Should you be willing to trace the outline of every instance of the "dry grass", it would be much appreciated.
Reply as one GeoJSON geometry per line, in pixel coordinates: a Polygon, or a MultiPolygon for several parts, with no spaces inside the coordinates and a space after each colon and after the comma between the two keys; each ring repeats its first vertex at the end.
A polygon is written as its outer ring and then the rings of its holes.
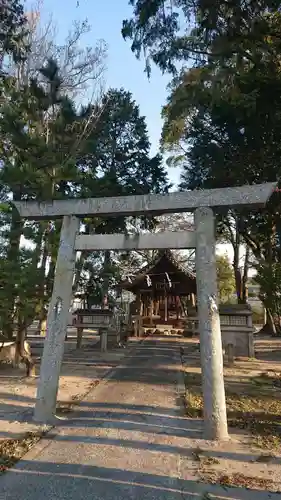
{"type": "MultiPolygon", "coordinates": [[[[229,426],[245,430],[251,434],[253,445],[261,448],[265,451],[254,462],[268,464],[275,458],[274,452],[280,453],[281,445],[281,425],[280,421],[281,409],[281,402],[279,393],[277,400],[275,388],[276,377],[265,375],[246,381],[243,373],[243,387],[242,394],[237,393],[237,378],[234,385],[230,378],[226,377],[225,381],[226,391],[226,400],[229,426]]],[[[256,475],[246,475],[242,472],[234,471],[230,473],[221,471],[222,464],[219,460],[211,456],[206,456],[203,450],[197,448],[193,454],[193,458],[198,464],[198,472],[202,481],[214,484],[220,484],[226,486],[244,487],[270,491],[275,491],[274,478],[264,477],[256,475]]],[[[187,392],[185,402],[187,415],[192,418],[201,418],[203,414],[203,402],[201,390],[201,376],[197,373],[185,373],[185,380],[187,392]]]]}
{"type": "MultiPolygon", "coordinates": [[[[202,481],[221,485],[277,492],[281,491],[280,471],[281,427],[281,367],[280,362],[281,346],[274,341],[261,339],[256,343],[257,353],[257,358],[253,359],[244,358],[236,359],[233,365],[225,363],[224,374],[228,422],[233,438],[229,443],[216,444],[214,456],[213,457],[213,446],[207,442],[202,444],[203,450],[198,449],[194,450],[193,459],[197,466],[198,475],[202,481]]],[[[197,346],[187,343],[181,358],[185,369],[185,380],[186,392],[185,403],[187,416],[191,418],[203,418],[203,403],[201,387],[201,375],[200,358],[197,346]]],[[[213,495],[207,495],[205,500],[209,500],[213,495]]]]}
{"type": "MultiPolygon", "coordinates": [[[[254,378],[249,378],[247,383],[243,375],[243,394],[236,392],[239,384],[231,385],[231,379],[225,378],[226,394],[226,400],[229,426],[247,430],[250,431],[253,437],[254,444],[264,449],[271,450],[280,450],[281,446],[281,424],[280,420],[281,410],[281,403],[280,394],[276,393],[276,388],[280,378],[280,374],[263,374],[254,378]]],[[[185,373],[185,381],[187,390],[185,403],[187,415],[192,418],[200,418],[203,414],[203,403],[201,389],[201,377],[197,374],[185,373]]]]}
{"type": "MultiPolygon", "coordinates": [[[[200,479],[211,484],[218,484],[230,487],[243,487],[271,491],[275,491],[275,486],[273,478],[267,478],[255,475],[246,475],[241,472],[234,471],[231,473],[226,472],[228,471],[221,472],[221,460],[211,456],[204,450],[198,447],[192,452],[193,460],[198,463],[198,469],[197,469],[200,479]]],[[[268,463],[275,459],[274,455],[261,455],[255,462],[268,463]]]]}

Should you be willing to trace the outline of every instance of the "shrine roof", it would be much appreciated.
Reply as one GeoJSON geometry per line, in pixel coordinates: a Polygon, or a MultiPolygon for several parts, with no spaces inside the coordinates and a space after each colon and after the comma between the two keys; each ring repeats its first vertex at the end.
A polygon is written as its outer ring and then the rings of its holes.
{"type": "Polygon", "coordinates": [[[131,290],[137,287],[145,280],[146,280],[146,276],[153,276],[155,271],[157,267],[161,265],[163,260],[163,270],[157,275],[165,274],[165,265],[170,264],[175,268],[175,272],[181,273],[185,277],[189,280],[196,281],[196,274],[187,266],[185,262],[180,261],[171,250],[165,250],[158,253],[154,260],[140,269],[138,273],[132,278],[120,283],[119,286],[122,289],[131,290]]]}

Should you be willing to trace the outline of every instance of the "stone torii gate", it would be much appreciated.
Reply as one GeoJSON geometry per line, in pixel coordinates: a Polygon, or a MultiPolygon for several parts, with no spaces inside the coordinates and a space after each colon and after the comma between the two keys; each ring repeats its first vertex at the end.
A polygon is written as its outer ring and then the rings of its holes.
{"type": "Polygon", "coordinates": [[[204,425],[206,439],[221,440],[228,439],[228,433],[223,374],[223,361],[219,314],[217,304],[217,288],[215,256],[215,220],[213,209],[248,207],[251,208],[264,206],[274,189],[275,184],[268,183],[253,186],[171,193],[166,195],[140,195],[120,197],[64,200],[57,200],[39,203],[35,202],[13,202],[22,218],[35,220],[63,218],[52,296],[47,317],[47,331],[41,365],[34,416],[35,421],[53,424],[56,420],[56,407],[59,379],[64,347],[64,343],[72,294],[72,288],[75,265],[76,251],[93,250],[172,249],[181,249],[196,248],[196,267],[198,307],[204,411],[204,425]],[[87,216],[116,216],[175,213],[194,212],[195,231],[175,232],[127,236],[121,234],[109,235],[79,235],[80,218],[87,216]]]}

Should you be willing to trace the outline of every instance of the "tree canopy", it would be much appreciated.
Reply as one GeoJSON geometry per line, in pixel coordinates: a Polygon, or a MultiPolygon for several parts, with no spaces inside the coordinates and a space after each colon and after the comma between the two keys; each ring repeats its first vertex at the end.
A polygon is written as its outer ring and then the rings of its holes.
{"type": "Polygon", "coordinates": [[[233,268],[227,256],[223,255],[217,255],[216,258],[217,277],[218,287],[218,296],[221,303],[227,302],[231,300],[232,296],[235,292],[235,282],[233,268]]]}
{"type": "MultiPolygon", "coordinates": [[[[122,31],[124,38],[132,40],[131,50],[139,57],[141,53],[145,54],[147,72],[151,71],[153,62],[164,71],[172,73],[167,102],[163,109],[164,126],[162,136],[162,144],[164,151],[169,153],[169,164],[182,167],[181,189],[193,189],[212,188],[277,181],[280,177],[281,110],[280,85],[281,2],[264,0],[246,2],[239,0],[218,2],[179,0],[165,1],[131,0],[132,18],[124,21],[122,31]]],[[[246,244],[248,260],[252,259],[252,265],[259,265],[259,273],[268,272],[263,264],[270,262],[275,265],[280,259],[280,194],[274,193],[266,209],[257,212],[232,210],[227,214],[217,213],[218,231],[231,237],[229,241],[237,249],[240,243],[246,244]]],[[[237,290],[241,288],[241,275],[236,250],[234,268],[237,290]]]]}
{"type": "Polygon", "coordinates": [[[250,1],[232,0],[217,1],[197,0],[129,0],[129,4],[133,7],[132,17],[123,21],[122,35],[126,39],[130,39],[132,51],[139,57],[143,52],[146,57],[146,68],[150,71],[152,61],[160,67],[163,71],[176,72],[179,66],[189,65],[191,58],[197,64],[201,62],[220,63],[234,56],[239,60],[254,61],[260,60],[263,49],[263,43],[266,38],[278,38],[278,31],[280,18],[279,9],[280,1],[262,0],[250,1]]]}
{"type": "Polygon", "coordinates": [[[24,58],[28,49],[28,45],[26,44],[27,24],[26,15],[25,17],[23,6],[20,0],[2,0],[1,3],[0,28],[0,70],[3,71],[4,62],[6,56],[12,56],[14,61],[18,62],[24,58]]]}
{"type": "MultiPolygon", "coordinates": [[[[21,336],[35,319],[44,320],[53,284],[61,221],[26,222],[21,219],[12,202],[24,200],[41,200],[85,197],[112,196],[124,194],[141,194],[166,192],[168,188],[167,174],[160,155],[152,156],[146,124],[132,95],[124,89],[112,89],[82,106],[78,106],[74,91],[81,83],[81,72],[77,72],[77,80],[71,80],[71,85],[66,85],[65,69],[59,56],[61,48],[52,47],[52,58],[42,53],[43,65],[38,65],[38,44],[33,43],[34,33],[27,32],[31,25],[26,22],[21,4],[17,1],[7,3],[1,14],[1,22],[5,28],[5,38],[0,39],[2,61],[13,55],[13,63],[6,65],[7,71],[1,81],[1,90],[6,96],[0,102],[0,218],[1,222],[0,249],[1,258],[0,267],[0,328],[6,337],[12,337],[14,330],[21,336]],[[28,52],[21,52],[21,58],[13,49],[19,42],[20,34],[22,47],[28,52]],[[28,47],[27,40],[32,42],[28,47]]],[[[98,256],[81,253],[77,259],[74,292],[83,284],[94,300],[102,287],[102,294],[107,293],[114,263],[114,254],[106,252],[98,256]]],[[[79,45],[79,28],[75,39],[71,43],[71,63],[73,68],[83,63],[83,76],[98,74],[101,80],[105,54],[104,50],[97,51],[87,60],[83,59],[79,45]]],[[[86,233],[126,231],[127,223],[123,217],[114,219],[93,218],[82,221],[82,228],[86,233]]],[[[154,223],[143,219],[140,224],[154,223]]]]}

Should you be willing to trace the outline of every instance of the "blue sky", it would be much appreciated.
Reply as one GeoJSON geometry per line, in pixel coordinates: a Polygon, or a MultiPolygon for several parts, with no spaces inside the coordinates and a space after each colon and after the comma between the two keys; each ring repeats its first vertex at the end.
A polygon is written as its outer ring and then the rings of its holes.
{"type": "MultiPolygon", "coordinates": [[[[84,37],[85,45],[94,45],[97,39],[104,39],[108,45],[108,55],[106,81],[107,87],[124,88],[132,93],[136,102],[140,107],[141,114],[145,116],[148,128],[153,153],[158,152],[162,123],[160,114],[162,105],[166,103],[166,87],[170,79],[169,75],[162,75],[158,68],[154,67],[149,81],[146,75],[143,62],[137,60],[130,50],[130,43],[124,41],[121,35],[122,20],[131,17],[132,9],[128,4],[128,0],[80,0],[78,8],[76,0],[44,0],[43,7],[43,21],[52,13],[58,28],[58,42],[62,44],[74,19],[83,20],[87,18],[92,28],[91,33],[84,37]]],[[[174,169],[169,169],[169,177],[173,183],[177,183],[179,178],[179,172],[174,169]]],[[[27,5],[34,4],[28,0],[27,5]]]]}

